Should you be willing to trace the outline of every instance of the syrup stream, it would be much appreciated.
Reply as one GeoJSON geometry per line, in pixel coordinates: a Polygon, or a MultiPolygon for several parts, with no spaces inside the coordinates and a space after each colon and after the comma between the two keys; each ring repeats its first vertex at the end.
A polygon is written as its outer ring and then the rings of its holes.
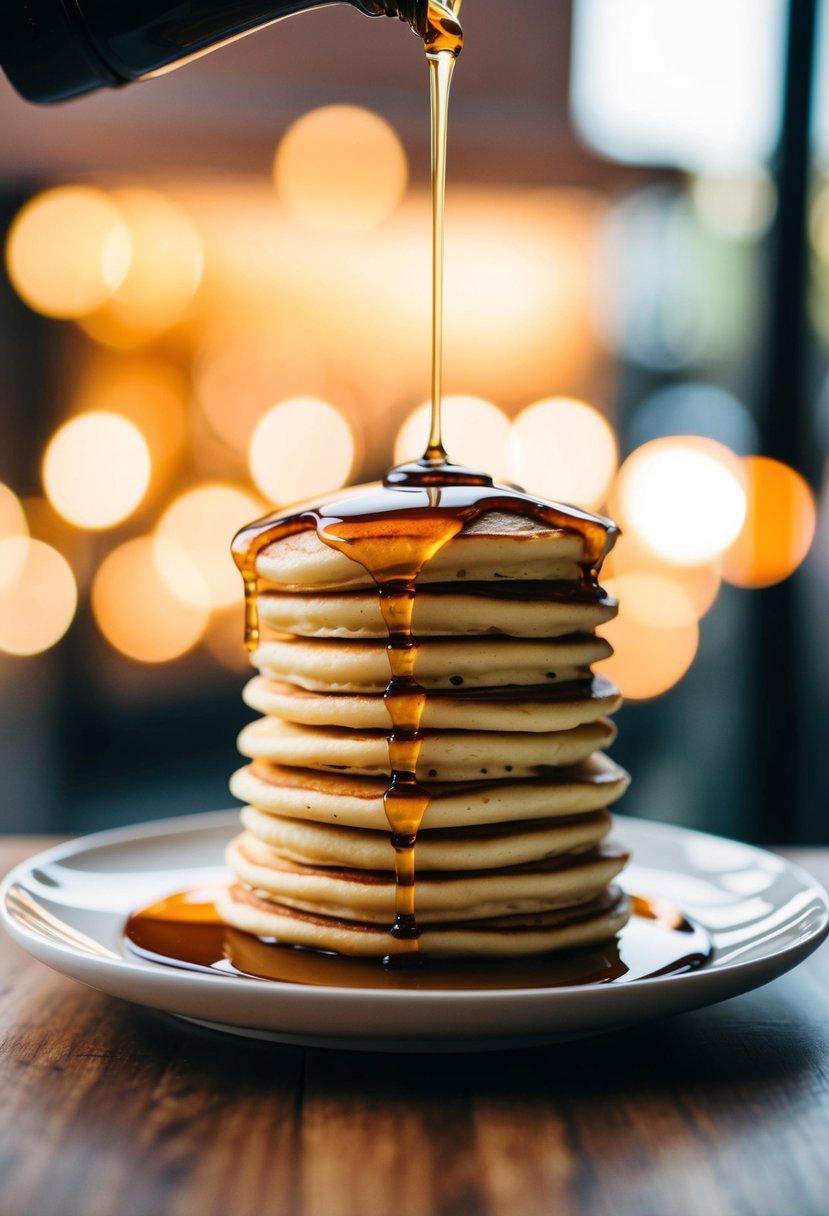
{"type": "Polygon", "coordinates": [[[439,50],[428,54],[430,75],[432,176],[432,348],[431,371],[431,423],[428,444],[423,460],[431,464],[441,465],[446,462],[447,456],[442,439],[443,314],[445,246],[445,201],[448,111],[449,94],[457,53],[451,50],[439,50]]]}

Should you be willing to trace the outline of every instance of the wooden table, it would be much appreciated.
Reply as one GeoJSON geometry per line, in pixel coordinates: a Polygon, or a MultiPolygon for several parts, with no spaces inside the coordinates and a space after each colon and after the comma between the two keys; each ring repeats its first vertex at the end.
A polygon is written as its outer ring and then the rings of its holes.
{"type": "MultiPolygon", "coordinates": [[[[206,1032],[86,989],[32,961],[0,932],[0,1213],[4,1216],[648,1216],[823,1216],[829,1215],[829,946],[768,987],[713,1008],[603,1037],[541,1049],[490,1054],[402,1057],[283,1047],[206,1032]]],[[[0,846],[1,870],[49,842],[7,838],[0,846]]],[[[792,856],[827,883],[829,850],[803,850],[792,856]]]]}

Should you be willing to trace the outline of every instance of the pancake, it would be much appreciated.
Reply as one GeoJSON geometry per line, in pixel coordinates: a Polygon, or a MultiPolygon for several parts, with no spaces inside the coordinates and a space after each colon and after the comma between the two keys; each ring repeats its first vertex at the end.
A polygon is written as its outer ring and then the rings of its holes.
{"type": "Polygon", "coordinates": [[[436,490],[368,488],[243,530],[233,547],[246,580],[248,622],[255,620],[254,675],[243,698],[261,717],[241,730],[238,748],[249,762],[231,778],[231,792],[244,803],[241,834],[228,846],[227,859],[237,881],[218,905],[228,925],[286,944],[371,957],[403,953],[521,955],[603,941],[623,927],[630,909],[612,882],[628,860],[625,850],[608,843],[612,807],[630,780],[604,753],[617,733],[609,717],[621,705],[619,690],[593,669],[613,652],[596,630],[613,617],[617,605],[598,586],[598,567],[616,532],[607,521],[527,498],[509,488],[454,484],[436,490]]]}
{"type": "MultiPolygon", "coordinates": [[[[616,729],[608,719],[600,719],[593,723],[577,726],[564,732],[510,733],[507,764],[503,734],[499,732],[449,731],[423,731],[416,771],[419,780],[468,781],[484,775],[535,777],[549,767],[575,764],[608,747],[616,737],[616,729]]],[[[274,717],[265,717],[245,727],[238,737],[238,747],[243,756],[285,765],[374,776],[388,774],[388,731],[369,731],[335,727],[315,728],[288,723],[274,717]]]]}
{"type": "MultiPolygon", "coordinates": [[[[431,797],[422,825],[423,829],[461,827],[563,816],[605,809],[622,797],[630,781],[626,772],[604,755],[595,755],[580,765],[558,770],[542,778],[511,781],[500,779],[427,786],[431,797]]],[[[383,801],[388,779],[327,773],[257,762],[235,772],[229,785],[234,796],[266,813],[372,830],[389,831],[383,801]]]]}
{"type": "MultiPolygon", "coordinates": [[[[417,645],[413,675],[424,689],[487,688],[494,686],[533,686],[541,682],[551,685],[590,680],[590,665],[610,656],[612,649],[603,638],[585,634],[559,639],[514,639],[497,636],[482,638],[433,638],[417,645]]],[[[251,660],[268,678],[323,692],[382,692],[389,682],[387,647],[379,641],[327,639],[317,640],[291,637],[262,643],[251,660]]]]}
{"type": "MultiPolygon", "coordinates": [[[[630,914],[628,899],[618,888],[610,886],[594,902],[528,916],[518,915],[474,922],[424,925],[419,947],[425,956],[446,957],[518,957],[589,946],[609,940],[625,926],[630,914]]],[[[228,924],[258,936],[307,948],[360,957],[384,958],[409,952],[408,944],[397,939],[382,926],[308,913],[262,898],[242,884],[235,884],[216,902],[219,913],[228,924]]]]}
{"type": "MultiPolygon", "coordinates": [[[[482,869],[523,864],[596,847],[611,830],[611,816],[606,810],[576,816],[511,824],[480,825],[459,829],[422,830],[418,835],[417,852],[418,865],[425,871],[482,869]]],[[[346,862],[350,868],[375,870],[388,869],[392,857],[388,831],[360,830],[265,814],[248,805],[241,812],[242,824],[252,835],[291,861],[318,866],[337,866],[346,862]]]]}
{"type": "MultiPolygon", "coordinates": [[[[511,580],[494,594],[491,584],[478,584],[483,589],[473,594],[463,594],[445,585],[420,591],[414,605],[413,630],[420,638],[456,634],[470,635],[502,633],[517,637],[549,638],[590,631],[615,616],[615,603],[609,598],[598,601],[581,601],[576,598],[554,599],[547,584],[524,584],[511,580]]],[[[274,630],[310,638],[344,637],[349,638],[386,638],[387,633],[375,588],[361,591],[308,595],[269,591],[259,597],[259,619],[274,630]]]]}
{"type": "MultiPolygon", "coordinates": [[[[454,686],[450,692],[435,690],[426,697],[421,722],[424,729],[542,732],[568,730],[616,712],[621,704],[621,693],[611,682],[599,675],[577,687],[553,690],[547,685],[495,690],[490,688],[462,694],[454,686]]],[[[389,712],[381,694],[317,692],[257,675],[243,689],[243,699],[250,708],[285,721],[314,726],[327,725],[368,729],[389,729],[389,712]]]]}
{"type": "MultiPolygon", "coordinates": [[[[419,585],[437,582],[469,580],[498,581],[503,579],[579,583],[584,555],[581,539],[571,532],[550,529],[523,515],[493,509],[466,526],[429,561],[419,576],[419,585]]],[[[257,557],[257,571],[266,582],[282,589],[306,592],[310,589],[339,590],[360,587],[373,589],[376,584],[360,564],[325,543],[314,530],[304,530],[282,538],[264,548],[257,557]]]]}
{"type": "MultiPolygon", "coordinates": [[[[479,919],[518,914],[531,914],[592,901],[622,869],[628,856],[619,849],[602,848],[518,866],[454,872],[419,870],[417,885],[418,922],[479,919]]],[[[393,869],[379,870],[315,866],[294,862],[246,832],[229,844],[226,857],[235,874],[253,890],[281,904],[324,915],[390,925],[395,919],[396,888],[393,869]]],[[[389,861],[393,863],[393,851],[389,849],[389,861]]]]}

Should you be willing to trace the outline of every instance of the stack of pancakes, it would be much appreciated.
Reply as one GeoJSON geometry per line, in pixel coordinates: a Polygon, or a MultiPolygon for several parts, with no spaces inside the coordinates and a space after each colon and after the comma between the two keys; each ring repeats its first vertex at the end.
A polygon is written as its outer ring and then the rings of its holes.
{"type": "MultiPolygon", "coordinates": [[[[555,529],[523,515],[492,510],[465,527],[423,568],[414,603],[415,679],[426,692],[417,778],[432,796],[416,843],[416,913],[421,953],[439,955],[524,955],[598,942],[612,937],[628,919],[627,901],[611,882],[628,857],[605,841],[612,822],[607,808],[626,790],[627,774],[602,754],[616,735],[608,716],[621,704],[617,688],[590,670],[611,651],[593,630],[615,614],[615,604],[595,589],[582,590],[583,542],[577,531],[555,529]]],[[[245,703],[263,715],[242,731],[238,746],[250,762],[233,776],[230,789],[243,801],[243,832],[229,845],[228,860],[238,880],[219,904],[226,923],[279,942],[353,955],[385,957],[409,947],[390,934],[395,917],[394,852],[383,804],[390,777],[388,746],[390,719],[383,696],[390,672],[377,587],[363,568],[308,529],[285,536],[264,547],[256,559],[262,639],[252,659],[259,672],[244,690],[245,703]]]]}

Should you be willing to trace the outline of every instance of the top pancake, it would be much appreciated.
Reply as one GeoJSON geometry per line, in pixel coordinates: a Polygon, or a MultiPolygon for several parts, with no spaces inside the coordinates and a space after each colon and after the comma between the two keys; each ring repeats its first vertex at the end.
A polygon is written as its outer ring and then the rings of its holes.
{"type": "MultiPolygon", "coordinates": [[[[429,561],[418,578],[418,584],[513,579],[579,583],[584,555],[582,538],[575,533],[554,529],[526,517],[493,509],[470,523],[429,561]]],[[[360,564],[325,543],[312,528],[283,537],[264,548],[257,558],[256,569],[259,576],[280,589],[298,591],[319,589],[334,590],[375,586],[371,577],[360,564]]]]}

